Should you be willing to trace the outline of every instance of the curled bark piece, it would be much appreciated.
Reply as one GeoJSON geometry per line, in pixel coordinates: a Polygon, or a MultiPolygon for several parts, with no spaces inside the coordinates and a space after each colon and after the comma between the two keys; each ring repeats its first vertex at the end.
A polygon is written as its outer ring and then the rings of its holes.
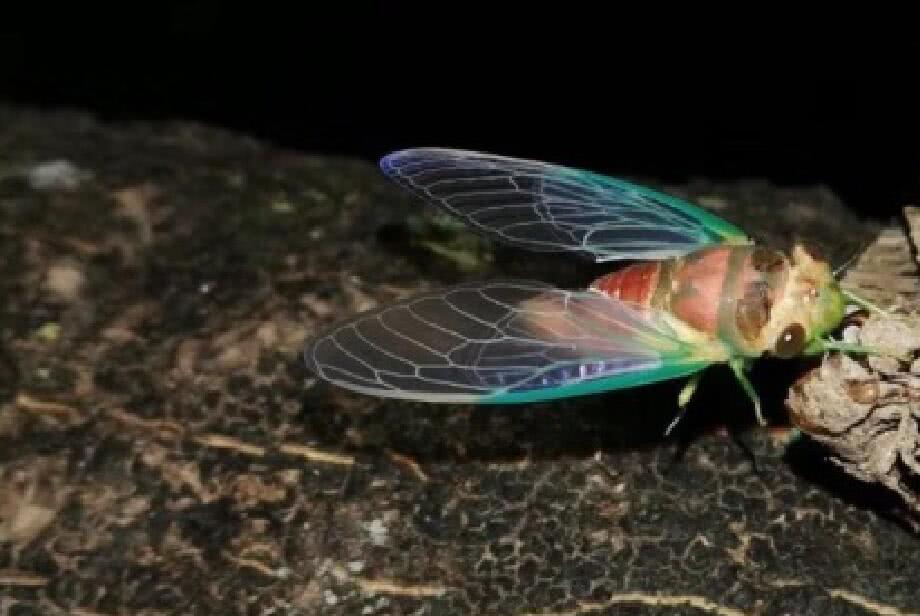
{"type": "Polygon", "coordinates": [[[898,493],[916,519],[920,520],[920,362],[915,359],[920,351],[920,315],[894,317],[873,317],[845,334],[859,343],[882,351],[885,355],[862,360],[840,354],[831,355],[818,367],[799,380],[789,393],[787,400],[791,420],[798,429],[829,449],[831,459],[847,473],[861,480],[880,484],[898,493]]]}
{"type": "Polygon", "coordinates": [[[829,355],[819,367],[804,375],[791,390],[786,400],[792,423],[802,432],[826,447],[832,460],[851,476],[889,488],[901,497],[920,529],[920,371],[920,318],[918,314],[920,278],[917,274],[917,242],[920,237],[920,210],[908,206],[904,210],[906,229],[887,229],[863,254],[843,281],[844,286],[898,311],[891,315],[874,315],[844,330],[843,339],[875,349],[878,354],[863,358],[838,354],[829,355]]]}

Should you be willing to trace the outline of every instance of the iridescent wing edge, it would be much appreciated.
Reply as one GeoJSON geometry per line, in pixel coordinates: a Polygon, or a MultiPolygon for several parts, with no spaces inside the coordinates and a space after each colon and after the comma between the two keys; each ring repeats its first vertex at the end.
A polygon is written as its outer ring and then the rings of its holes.
{"type": "Polygon", "coordinates": [[[751,242],[742,230],[707,210],[671,195],[620,179],[564,166],[467,150],[422,147],[399,150],[383,157],[379,165],[385,175],[409,192],[457,217],[479,232],[501,242],[535,251],[570,252],[600,262],[623,260],[657,260],[681,255],[703,247],[722,243],[741,244],[751,242]]]}
{"type": "Polygon", "coordinates": [[[539,282],[514,280],[468,283],[424,294],[356,316],[315,337],[304,350],[308,368],[320,378],[335,385],[367,395],[438,403],[511,404],[542,401],[636,386],[690,374],[711,365],[712,359],[696,355],[694,346],[653,316],[593,291],[575,292],[561,290],[539,282]]]}

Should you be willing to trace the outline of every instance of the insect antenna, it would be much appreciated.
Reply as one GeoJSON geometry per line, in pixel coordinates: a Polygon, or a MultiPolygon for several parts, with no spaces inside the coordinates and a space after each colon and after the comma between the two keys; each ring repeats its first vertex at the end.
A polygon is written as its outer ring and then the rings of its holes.
{"type": "MultiPolygon", "coordinates": [[[[891,314],[874,303],[848,290],[841,287],[841,293],[852,303],[870,311],[878,313],[884,316],[891,316],[891,314]]],[[[834,279],[839,282],[843,274],[856,260],[863,252],[869,243],[866,242],[861,245],[846,261],[834,269],[832,273],[834,279]]]]}
{"type": "Polygon", "coordinates": [[[865,299],[846,289],[841,288],[840,290],[843,295],[854,304],[871,311],[876,312],[884,316],[892,317],[891,313],[878,306],[869,300],[865,299]]]}
{"type": "Polygon", "coordinates": [[[844,271],[849,268],[862,252],[862,247],[860,250],[854,251],[853,255],[850,257],[842,264],[833,270],[832,274],[835,280],[839,280],[844,271]]]}

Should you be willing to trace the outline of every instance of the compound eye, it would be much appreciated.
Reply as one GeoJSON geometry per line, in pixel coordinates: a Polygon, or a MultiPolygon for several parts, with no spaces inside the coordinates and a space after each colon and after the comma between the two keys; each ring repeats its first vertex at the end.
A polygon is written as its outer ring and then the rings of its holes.
{"type": "Polygon", "coordinates": [[[804,348],[805,340],[805,330],[801,324],[795,323],[786,327],[779,336],[776,341],[774,347],[774,354],[778,357],[786,359],[800,355],[804,348]]]}

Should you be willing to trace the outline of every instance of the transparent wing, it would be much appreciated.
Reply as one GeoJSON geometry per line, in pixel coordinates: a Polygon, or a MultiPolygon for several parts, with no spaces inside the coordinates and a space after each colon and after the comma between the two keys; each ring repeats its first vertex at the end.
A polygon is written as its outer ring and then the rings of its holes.
{"type": "Polygon", "coordinates": [[[319,377],[340,386],[370,395],[435,402],[489,403],[500,404],[537,401],[627,387],[688,374],[712,363],[694,354],[695,348],[651,314],[591,291],[570,292],[532,281],[494,281],[461,285],[422,295],[358,316],[313,339],[304,353],[309,368],[319,377]]]}
{"type": "Polygon", "coordinates": [[[655,260],[684,254],[707,245],[722,243],[748,243],[743,231],[705,210],[672,196],[622,180],[567,167],[470,151],[435,148],[418,148],[395,152],[384,157],[379,165],[386,175],[419,197],[435,204],[463,220],[476,230],[506,243],[537,251],[572,252],[599,262],[627,259],[655,260]]]}

